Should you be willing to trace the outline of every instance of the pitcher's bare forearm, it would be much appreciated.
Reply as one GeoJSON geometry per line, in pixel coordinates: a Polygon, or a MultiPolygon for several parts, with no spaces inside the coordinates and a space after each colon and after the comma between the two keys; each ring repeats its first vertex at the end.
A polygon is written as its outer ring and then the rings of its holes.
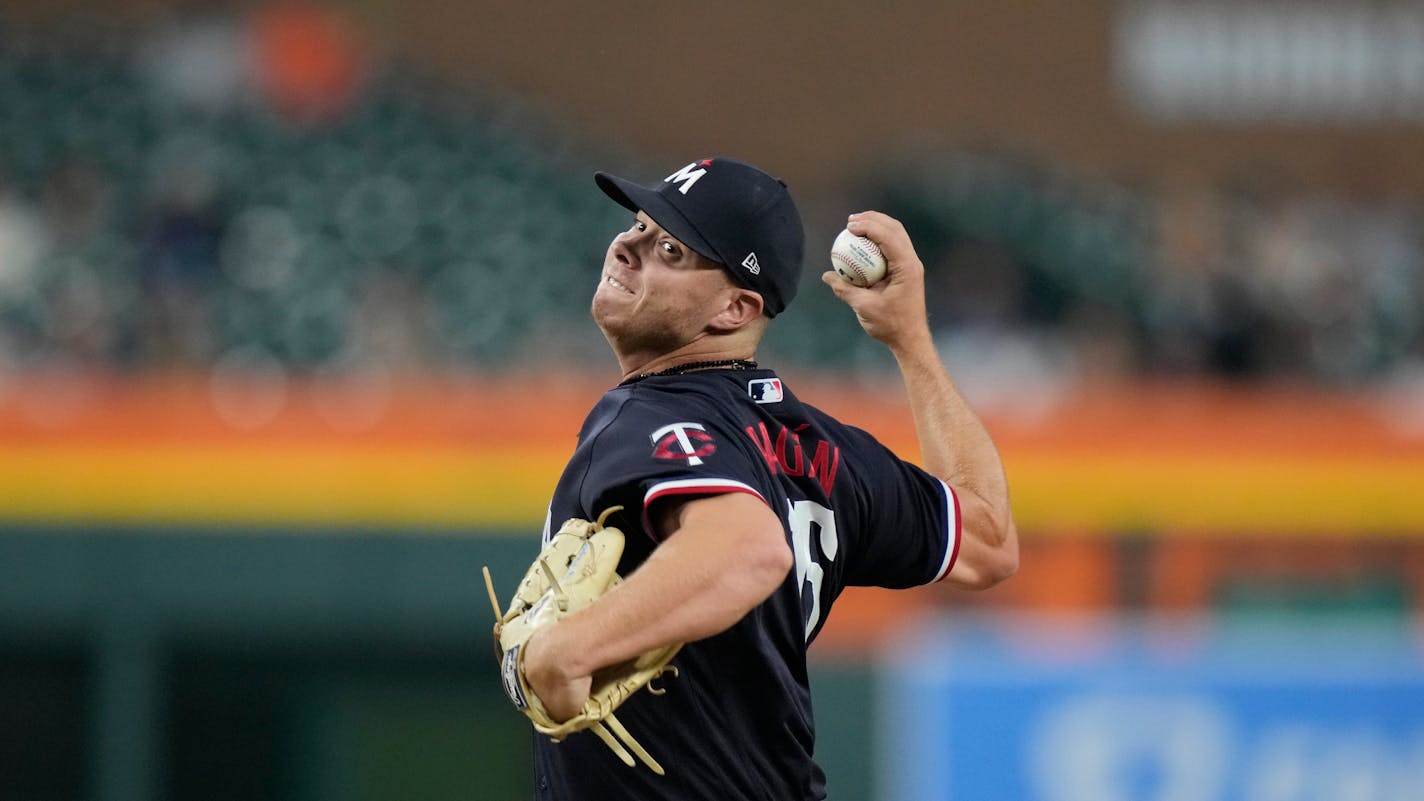
{"type": "Polygon", "coordinates": [[[959,392],[938,354],[928,323],[924,295],[924,269],[903,226],[897,220],[875,211],[850,216],[847,227],[851,232],[874,239],[888,261],[887,278],[868,288],[853,287],[829,271],[822,280],[852,308],[865,331],[888,347],[896,359],[905,384],[925,468],[954,488],[960,506],[961,536],[959,554],[947,580],[959,586],[978,589],[994,585],[1017,569],[1018,544],[1009,502],[1007,483],[1000,455],[986,428],[959,392]]]}
{"type": "Polygon", "coordinates": [[[892,350],[902,373],[925,469],[944,480],[955,490],[959,501],[962,524],[960,554],[947,580],[961,587],[982,588],[996,584],[1016,571],[1018,553],[1016,531],[1011,515],[1007,481],[999,452],[984,424],[958,391],[931,341],[892,350]]]}

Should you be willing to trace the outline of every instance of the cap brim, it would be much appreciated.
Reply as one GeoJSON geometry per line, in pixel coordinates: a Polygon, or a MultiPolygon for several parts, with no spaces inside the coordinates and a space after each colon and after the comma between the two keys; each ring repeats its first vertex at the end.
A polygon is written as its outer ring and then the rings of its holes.
{"type": "Polygon", "coordinates": [[[713,248],[680,211],[655,190],[604,172],[596,172],[594,178],[599,188],[617,203],[634,212],[643,211],[661,227],[685,245],[705,257],[725,266],[728,261],[713,248]]]}

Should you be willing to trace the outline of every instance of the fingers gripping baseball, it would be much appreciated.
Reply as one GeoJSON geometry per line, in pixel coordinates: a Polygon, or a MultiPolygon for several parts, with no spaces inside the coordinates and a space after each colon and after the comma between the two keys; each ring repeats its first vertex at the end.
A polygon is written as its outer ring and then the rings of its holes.
{"type": "Polygon", "coordinates": [[[904,265],[910,262],[918,264],[918,259],[906,230],[900,221],[886,214],[875,211],[867,211],[849,215],[847,227],[854,233],[867,237],[876,242],[885,256],[893,274],[896,262],[904,265]]]}
{"type": "Polygon", "coordinates": [[[865,331],[874,338],[893,348],[905,346],[920,338],[928,337],[924,292],[924,268],[903,225],[897,220],[880,212],[870,211],[850,215],[847,225],[848,231],[873,240],[886,258],[887,270],[885,279],[869,287],[858,287],[842,279],[833,271],[824,272],[822,279],[838,297],[852,308],[865,331]]]}

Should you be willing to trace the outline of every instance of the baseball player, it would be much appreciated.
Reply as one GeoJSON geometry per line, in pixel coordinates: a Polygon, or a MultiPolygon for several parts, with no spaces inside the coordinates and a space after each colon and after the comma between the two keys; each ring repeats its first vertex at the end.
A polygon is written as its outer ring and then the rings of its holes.
{"type": "Polygon", "coordinates": [[[815,739],[806,653],[845,586],[911,587],[942,581],[971,590],[993,586],[1016,571],[1018,547],[1001,461],[988,433],[960,396],[936,352],[926,319],[922,265],[900,223],[874,211],[849,216],[848,229],[877,243],[888,261],[887,278],[868,288],[855,287],[828,271],[822,279],[897,360],[916,426],[924,467],[903,461],[869,435],[802,402],[773,370],[758,366],[754,354],[768,323],[794,299],[801,267],[805,234],[786,185],[756,168],[727,158],[694,161],[651,187],[599,172],[595,183],[635,217],[608,247],[591,310],[621,366],[623,381],[604,395],[583,423],[576,450],[555,489],[548,519],[595,518],[610,507],[624,507],[610,518],[627,536],[618,571],[625,580],[591,605],[532,634],[521,653],[523,676],[555,720],[569,719],[587,700],[596,673],[657,647],[685,643],[671,663],[678,672],[659,681],[659,694],[637,693],[618,710],[618,718],[665,767],[664,774],[625,765],[587,731],[557,742],[534,738],[535,797],[542,799],[797,801],[826,798],[824,775],[814,760],[815,739]]]}

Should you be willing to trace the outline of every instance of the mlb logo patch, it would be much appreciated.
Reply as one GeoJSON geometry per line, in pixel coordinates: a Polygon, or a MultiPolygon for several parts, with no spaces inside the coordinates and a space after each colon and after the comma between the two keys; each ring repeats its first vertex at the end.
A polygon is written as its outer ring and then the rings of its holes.
{"type": "Polygon", "coordinates": [[[778,377],[770,379],[756,379],[749,382],[748,388],[750,399],[759,404],[764,404],[781,402],[784,398],[782,383],[778,377]]]}

